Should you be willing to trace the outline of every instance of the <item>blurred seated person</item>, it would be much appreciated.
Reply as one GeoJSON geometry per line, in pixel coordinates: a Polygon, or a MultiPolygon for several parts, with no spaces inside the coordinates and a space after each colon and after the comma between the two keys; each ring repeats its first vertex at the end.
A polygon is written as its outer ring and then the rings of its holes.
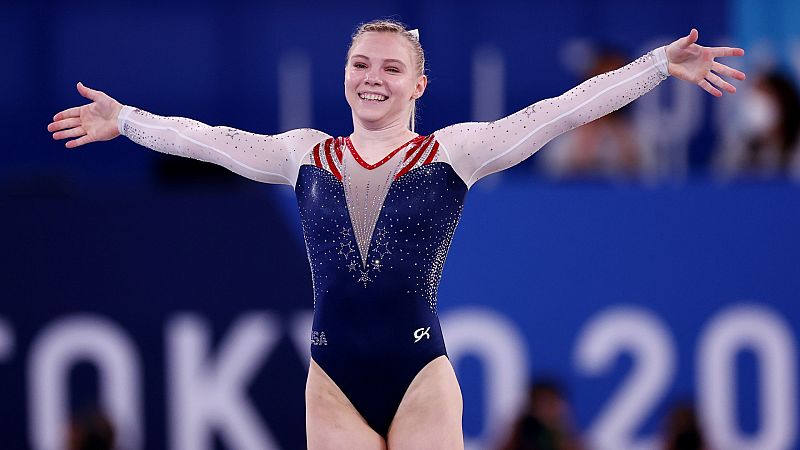
{"type": "Polygon", "coordinates": [[[704,437],[693,406],[687,402],[683,402],[673,407],[668,414],[665,426],[664,450],[707,450],[704,437]]]}
{"type": "Polygon", "coordinates": [[[722,132],[722,146],[717,152],[714,163],[715,172],[722,179],[742,178],[757,179],[769,179],[783,177],[791,177],[800,182],[800,146],[798,140],[800,133],[800,99],[797,88],[789,77],[774,72],[765,74],[756,80],[751,89],[740,101],[737,117],[739,121],[732,121],[722,132]]]}
{"type": "MultiPolygon", "coordinates": [[[[554,139],[540,155],[540,163],[546,175],[557,180],[583,179],[594,180],[614,180],[637,179],[641,177],[647,165],[645,145],[636,133],[627,115],[628,107],[618,110],[554,139]]],[[[604,50],[597,54],[585,74],[586,79],[624,66],[628,59],[618,51],[604,50]]]]}
{"type": "Polygon", "coordinates": [[[67,450],[111,450],[115,448],[115,435],[114,426],[106,415],[96,408],[90,408],[73,416],[70,421],[67,435],[68,441],[67,450]]]}
{"type": "Polygon", "coordinates": [[[570,417],[570,407],[558,383],[552,380],[543,379],[533,382],[529,390],[527,403],[520,416],[515,422],[507,441],[499,448],[503,450],[577,450],[581,449],[580,443],[574,432],[570,417]]]}

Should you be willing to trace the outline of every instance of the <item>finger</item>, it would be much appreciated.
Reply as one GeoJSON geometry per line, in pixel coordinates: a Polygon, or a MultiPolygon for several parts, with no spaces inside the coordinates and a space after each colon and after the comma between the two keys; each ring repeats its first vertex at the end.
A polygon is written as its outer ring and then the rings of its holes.
{"type": "Polygon", "coordinates": [[[65,146],[68,148],[74,148],[94,141],[87,135],[86,135],[77,139],[65,142],[65,146]]]}
{"type": "Polygon", "coordinates": [[[693,28],[688,35],[680,39],[680,48],[687,48],[693,44],[698,40],[699,34],[697,30],[693,28]]]}
{"type": "Polygon", "coordinates": [[[72,138],[82,136],[86,134],[85,130],[80,126],[68,130],[62,131],[57,132],[53,134],[53,139],[58,140],[68,138],[72,138]]]}
{"type": "Polygon", "coordinates": [[[711,48],[712,57],[721,57],[740,56],[744,56],[744,50],[740,48],[722,47],[715,47],[711,48]]]}
{"type": "Polygon", "coordinates": [[[57,121],[62,119],[74,117],[80,117],[80,107],[73,107],[66,110],[62,111],[58,113],[53,117],[53,121],[57,121]]]}
{"type": "Polygon", "coordinates": [[[736,88],[732,85],[724,80],[716,74],[709,72],[705,78],[716,86],[723,89],[725,91],[732,94],[736,92],[736,88]]]}
{"type": "Polygon", "coordinates": [[[714,61],[712,64],[712,70],[724,76],[727,76],[739,80],[745,80],[746,76],[743,72],[737,70],[723,64],[714,61]]]}
{"type": "Polygon", "coordinates": [[[86,98],[94,101],[98,100],[102,93],[102,92],[91,89],[87,87],[80,82],[79,81],[77,85],[79,93],[86,98]]]}
{"type": "Polygon", "coordinates": [[[47,127],[48,131],[53,132],[65,129],[70,128],[76,127],[81,125],[81,121],[80,118],[70,118],[68,119],[60,120],[49,124],[47,127]]]}
{"type": "Polygon", "coordinates": [[[711,85],[708,81],[704,79],[698,83],[699,86],[711,94],[717,97],[721,97],[723,93],[711,85]]]}

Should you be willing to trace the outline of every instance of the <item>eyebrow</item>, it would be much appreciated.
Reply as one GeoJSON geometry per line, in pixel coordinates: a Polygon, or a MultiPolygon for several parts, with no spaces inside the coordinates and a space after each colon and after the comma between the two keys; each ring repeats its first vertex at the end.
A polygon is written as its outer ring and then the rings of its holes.
{"type": "MultiPolygon", "coordinates": [[[[405,65],[401,60],[395,59],[385,59],[384,62],[391,63],[397,63],[403,66],[405,66],[405,65]]],[[[360,57],[369,60],[370,58],[364,55],[358,54],[354,54],[356,55],[351,55],[351,59],[353,58],[360,57]]]]}

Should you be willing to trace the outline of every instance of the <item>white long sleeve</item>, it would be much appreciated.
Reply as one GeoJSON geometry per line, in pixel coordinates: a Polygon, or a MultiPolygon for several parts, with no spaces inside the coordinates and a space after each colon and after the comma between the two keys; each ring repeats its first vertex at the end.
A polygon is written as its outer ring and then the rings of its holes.
{"type": "Polygon", "coordinates": [[[455,171],[469,187],[482,177],[511,167],[531,156],[549,141],[559,135],[618,109],[653,89],[668,76],[666,48],[661,47],[618,69],[592,78],[558,97],[542,100],[502,119],[492,122],[475,122],[452,125],[434,133],[442,148],[448,161],[455,171]]]}
{"type": "Polygon", "coordinates": [[[260,135],[222,126],[210,126],[188,118],[158,116],[129,106],[124,106],[118,117],[119,132],[141,145],[160,152],[192,158],[217,164],[245,177],[261,182],[268,183],[295,185],[300,165],[314,145],[330,137],[326,133],[311,129],[298,129],[275,135],[260,135]]]}

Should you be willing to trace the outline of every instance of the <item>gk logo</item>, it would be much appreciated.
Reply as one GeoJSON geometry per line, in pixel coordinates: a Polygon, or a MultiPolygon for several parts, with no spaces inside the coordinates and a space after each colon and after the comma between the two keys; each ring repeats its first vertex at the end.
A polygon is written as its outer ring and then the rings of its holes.
{"type": "Polygon", "coordinates": [[[425,337],[430,340],[430,336],[429,333],[430,327],[426,327],[428,328],[420,328],[414,331],[414,336],[415,340],[414,343],[415,343],[419,342],[423,337],[425,337]]]}

